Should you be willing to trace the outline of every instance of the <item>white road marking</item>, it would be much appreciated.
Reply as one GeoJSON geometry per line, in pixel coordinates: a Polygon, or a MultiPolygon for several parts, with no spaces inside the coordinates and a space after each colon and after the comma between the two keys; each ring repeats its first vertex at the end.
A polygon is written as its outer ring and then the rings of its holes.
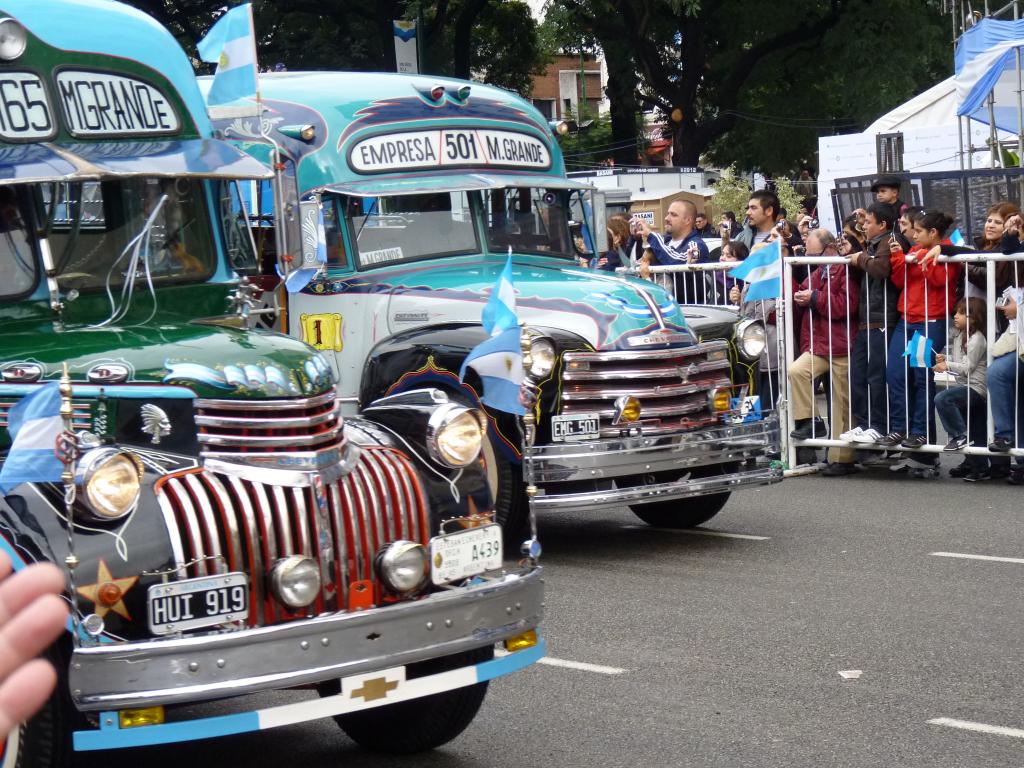
{"type": "MultiPolygon", "coordinates": [[[[622,668],[568,660],[545,656],[536,663],[545,664],[551,666],[572,669],[609,675],[617,675],[626,673],[628,670],[622,668]]],[[[499,648],[495,650],[495,657],[507,656],[509,652],[499,648]]]]}
{"type": "Polygon", "coordinates": [[[937,718],[926,721],[930,724],[949,727],[994,735],[1010,736],[1016,738],[1024,739],[1024,729],[1013,728],[1002,726],[991,725],[977,722],[960,720],[951,718],[937,718]]]}
{"type": "Polygon", "coordinates": [[[643,525],[626,525],[622,528],[633,530],[643,530],[690,535],[696,535],[757,541],[769,541],[771,537],[746,534],[731,533],[727,532],[692,528],[690,529],[682,529],[662,528],[643,525]]]}
{"type": "Polygon", "coordinates": [[[1024,558],[1018,558],[969,554],[962,553],[942,552],[932,552],[932,556],[986,561],[1024,564],[1024,558]]]}
{"type": "Polygon", "coordinates": [[[609,675],[616,675],[623,674],[628,671],[622,668],[567,660],[550,657],[543,657],[538,663],[556,667],[572,669],[609,675]]]}

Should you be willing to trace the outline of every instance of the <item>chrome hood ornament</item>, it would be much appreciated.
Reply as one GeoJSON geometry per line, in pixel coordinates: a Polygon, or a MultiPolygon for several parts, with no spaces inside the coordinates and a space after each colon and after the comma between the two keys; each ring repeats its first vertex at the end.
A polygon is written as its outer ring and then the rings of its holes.
{"type": "Polygon", "coordinates": [[[142,431],[151,436],[151,444],[159,444],[162,438],[171,434],[171,425],[167,414],[160,408],[151,404],[144,404],[141,409],[141,416],[143,424],[142,431]]]}

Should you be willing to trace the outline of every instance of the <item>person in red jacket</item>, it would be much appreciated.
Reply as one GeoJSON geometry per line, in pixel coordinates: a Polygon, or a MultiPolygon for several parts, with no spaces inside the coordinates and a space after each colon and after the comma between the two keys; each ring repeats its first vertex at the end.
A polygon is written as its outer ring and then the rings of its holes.
{"type": "Polygon", "coordinates": [[[900,317],[890,342],[886,374],[889,397],[891,432],[879,444],[914,449],[922,447],[936,434],[931,406],[936,394],[931,368],[912,367],[904,353],[915,332],[919,333],[923,339],[931,339],[934,354],[943,351],[947,333],[947,321],[957,299],[957,283],[961,271],[958,263],[937,263],[939,249],[953,221],[949,214],[932,210],[916,221],[913,232],[916,245],[907,253],[895,247],[891,253],[891,280],[901,291],[897,306],[900,317]]]}
{"type": "MultiPolygon", "coordinates": [[[[849,358],[852,341],[858,331],[859,286],[857,281],[849,279],[848,267],[845,263],[820,265],[796,290],[794,297],[800,330],[800,355],[789,369],[790,397],[797,428],[790,435],[795,438],[825,437],[818,434],[814,380],[826,373],[830,374],[832,396],[829,422],[833,436],[844,432],[850,427],[850,393],[849,358]]],[[[853,448],[842,447],[829,449],[829,462],[822,474],[831,476],[844,475],[855,471],[853,448]]],[[[839,256],[836,240],[828,230],[817,229],[810,232],[806,242],[807,255],[839,256]]]]}

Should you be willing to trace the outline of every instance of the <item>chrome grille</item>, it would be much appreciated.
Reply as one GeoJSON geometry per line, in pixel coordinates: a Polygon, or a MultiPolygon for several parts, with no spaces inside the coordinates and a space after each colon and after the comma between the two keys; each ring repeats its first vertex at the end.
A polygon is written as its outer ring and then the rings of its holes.
{"type": "MultiPolygon", "coordinates": [[[[93,426],[93,421],[90,401],[83,401],[73,400],[73,425],[75,430],[92,430],[93,426]]],[[[8,415],[9,411],[18,401],[16,400],[12,402],[0,402],[0,428],[6,429],[8,425],[8,415]]]]}
{"type": "Polygon", "coordinates": [[[277,400],[224,400],[200,399],[195,401],[195,419],[202,456],[230,461],[254,453],[264,455],[308,453],[339,449],[344,443],[343,425],[334,389],[314,397],[277,400]]]}
{"type": "Polygon", "coordinates": [[[168,476],[158,481],[157,496],[171,541],[180,579],[241,570],[251,576],[249,625],[261,626],[326,612],[349,609],[354,602],[353,591],[371,583],[374,604],[380,601],[381,590],[374,573],[374,555],[385,544],[398,538],[428,543],[430,530],[426,500],[412,465],[404,455],[388,448],[363,448],[356,468],[333,483],[308,487],[281,487],[200,469],[168,476]],[[310,556],[320,564],[323,587],[317,600],[309,608],[294,612],[277,603],[267,591],[267,573],[278,559],[295,554],[310,556]]]}
{"type": "Polygon", "coordinates": [[[717,423],[721,416],[712,412],[707,397],[708,390],[731,385],[730,362],[727,357],[709,360],[709,355],[718,356],[727,351],[727,342],[713,341],[679,349],[665,350],[630,350],[603,352],[565,352],[560,399],[560,414],[596,413],[600,415],[601,436],[619,435],[620,427],[612,425],[615,399],[624,395],[639,398],[642,407],[640,423],[644,435],[654,435],[717,423]]]}

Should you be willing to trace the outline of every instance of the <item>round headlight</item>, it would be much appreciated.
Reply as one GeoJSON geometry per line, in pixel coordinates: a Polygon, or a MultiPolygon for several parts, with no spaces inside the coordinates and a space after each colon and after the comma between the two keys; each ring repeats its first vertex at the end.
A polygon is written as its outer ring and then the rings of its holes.
{"type": "Polygon", "coordinates": [[[736,332],[737,343],[740,353],[746,358],[752,360],[760,357],[766,346],[766,333],[764,324],[757,320],[749,319],[740,323],[736,332]]]}
{"type": "Polygon", "coordinates": [[[433,458],[446,466],[454,468],[467,466],[477,458],[486,432],[486,419],[481,411],[452,404],[437,409],[428,422],[428,448],[433,458]]]}
{"type": "Polygon", "coordinates": [[[140,460],[132,453],[111,448],[100,448],[86,452],[79,461],[76,477],[80,497],[90,512],[101,520],[114,520],[124,517],[135,508],[140,494],[143,466],[140,460]]]}
{"type": "Polygon", "coordinates": [[[556,361],[556,353],[554,344],[550,339],[543,337],[536,337],[531,340],[529,349],[530,355],[530,365],[528,371],[531,377],[535,379],[542,379],[547,377],[553,369],[556,361]]]}
{"type": "Polygon", "coordinates": [[[392,543],[380,550],[375,560],[376,569],[380,579],[391,591],[401,594],[409,593],[424,587],[428,577],[429,556],[424,546],[416,542],[401,540],[392,543]]]}
{"type": "Polygon", "coordinates": [[[27,35],[25,27],[12,17],[0,18],[0,59],[10,61],[18,58],[24,53],[27,43],[27,35]]]}
{"type": "Polygon", "coordinates": [[[321,582],[320,570],[315,560],[307,556],[293,555],[276,562],[270,574],[271,590],[278,601],[287,606],[294,609],[306,607],[314,602],[320,592],[321,582]]]}

